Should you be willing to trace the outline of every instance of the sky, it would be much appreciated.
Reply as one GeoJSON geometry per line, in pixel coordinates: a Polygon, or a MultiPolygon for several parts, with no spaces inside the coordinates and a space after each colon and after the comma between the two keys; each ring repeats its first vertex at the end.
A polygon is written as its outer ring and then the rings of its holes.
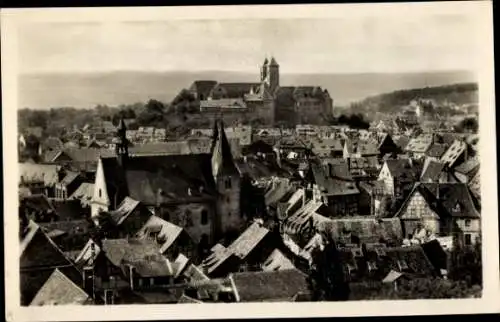
{"type": "Polygon", "coordinates": [[[123,70],[132,71],[192,71],[211,70],[254,72],[266,56],[274,56],[280,65],[282,73],[356,73],[379,72],[391,73],[473,69],[476,63],[477,27],[473,16],[455,15],[436,15],[414,19],[407,15],[397,17],[296,19],[200,20],[135,22],[81,23],[33,23],[20,27],[18,34],[18,64],[21,73],[102,72],[123,70]]]}

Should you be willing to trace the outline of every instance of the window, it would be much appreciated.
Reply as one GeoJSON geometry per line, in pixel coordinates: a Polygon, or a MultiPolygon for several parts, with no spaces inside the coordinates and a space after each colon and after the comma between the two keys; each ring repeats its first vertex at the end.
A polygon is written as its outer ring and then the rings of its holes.
{"type": "Polygon", "coordinates": [[[208,214],[207,210],[202,210],[201,215],[201,223],[202,225],[206,225],[208,222],[208,214]]]}
{"type": "Polygon", "coordinates": [[[471,220],[470,219],[466,219],[465,222],[465,227],[470,227],[471,225],[471,220]]]}
{"type": "Polygon", "coordinates": [[[225,181],[225,188],[227,189],[231,189],[231,178],[227,178],[225,181]]]}
{"type": "Polygon", "coordinates": [[[465,245],[470,245],[472,244],[471,239],[471,235],[469,234],[465,234],[465,245]]]}
{"type": "Polygon", "coordinates": [[[154,284],[154,279],[152,276],[150,279],[150,285],[153,286],[154,284]]]}
{"type": "Polygon", "coordinates": [[[102,191],[100,188],[98,191],[99,197],[102,197],[102,191]]]}

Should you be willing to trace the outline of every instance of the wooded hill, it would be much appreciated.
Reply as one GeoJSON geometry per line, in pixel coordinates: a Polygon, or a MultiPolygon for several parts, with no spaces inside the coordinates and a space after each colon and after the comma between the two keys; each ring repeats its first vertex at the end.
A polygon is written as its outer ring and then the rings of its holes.
{"type": "Polygon", "coordinates": [[[412,100],[421,99],[428,99],[433,100],[439,105],[446,105],[449,103],[458,105],[469,104],[477,104],[478,100],[478,83],[462,83],[460,84],[454,84],[450,85],[400,90],[374,96],[368,97],[351,105],[352,112],[361,113],[397,113],[401,111],[401,108],[409,104],[412,100]]]}

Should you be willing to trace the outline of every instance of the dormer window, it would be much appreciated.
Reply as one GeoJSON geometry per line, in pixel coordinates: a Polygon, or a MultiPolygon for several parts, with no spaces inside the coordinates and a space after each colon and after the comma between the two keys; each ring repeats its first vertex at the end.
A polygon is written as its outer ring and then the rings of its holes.
{"type": "Polygon", "coordinates": [[[457,203],[453,208],[453,212],[461,212],[461,207],[460,203],[457,203]]]}
{"type": "Polygon", "coordinates": [[[398,260],[398,266],[400,271],[403,271],[408,269],[409,268],[407,262],[404,260],[398,260]]]}

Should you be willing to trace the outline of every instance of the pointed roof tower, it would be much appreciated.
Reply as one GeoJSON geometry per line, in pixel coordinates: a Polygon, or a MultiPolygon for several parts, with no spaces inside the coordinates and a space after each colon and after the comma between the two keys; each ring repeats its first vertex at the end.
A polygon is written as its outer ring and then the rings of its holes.
{"type": "Polygon", "coordinates": [[[268,58],[266,57],[264,61],[263,66],[267,66],[269,62],[268,58]]]}
{"type": "Polygon", "coordinates": [[[217,122],[216,120],[216,131],[214,128],[214,139],[211,162],[212,166],[212,173],[215,178],[222,174],[234,174],[238,173],[238,172],[233,159],[230,146],[224,130],[223,122],[220,120],[217,122]]]}
{"type": "Polygon", "coordinates": [[[270,66],[279,67],[279,65],[275,59],[276,58],[272,57],[270,62],[269,65],[270,66]]]}

